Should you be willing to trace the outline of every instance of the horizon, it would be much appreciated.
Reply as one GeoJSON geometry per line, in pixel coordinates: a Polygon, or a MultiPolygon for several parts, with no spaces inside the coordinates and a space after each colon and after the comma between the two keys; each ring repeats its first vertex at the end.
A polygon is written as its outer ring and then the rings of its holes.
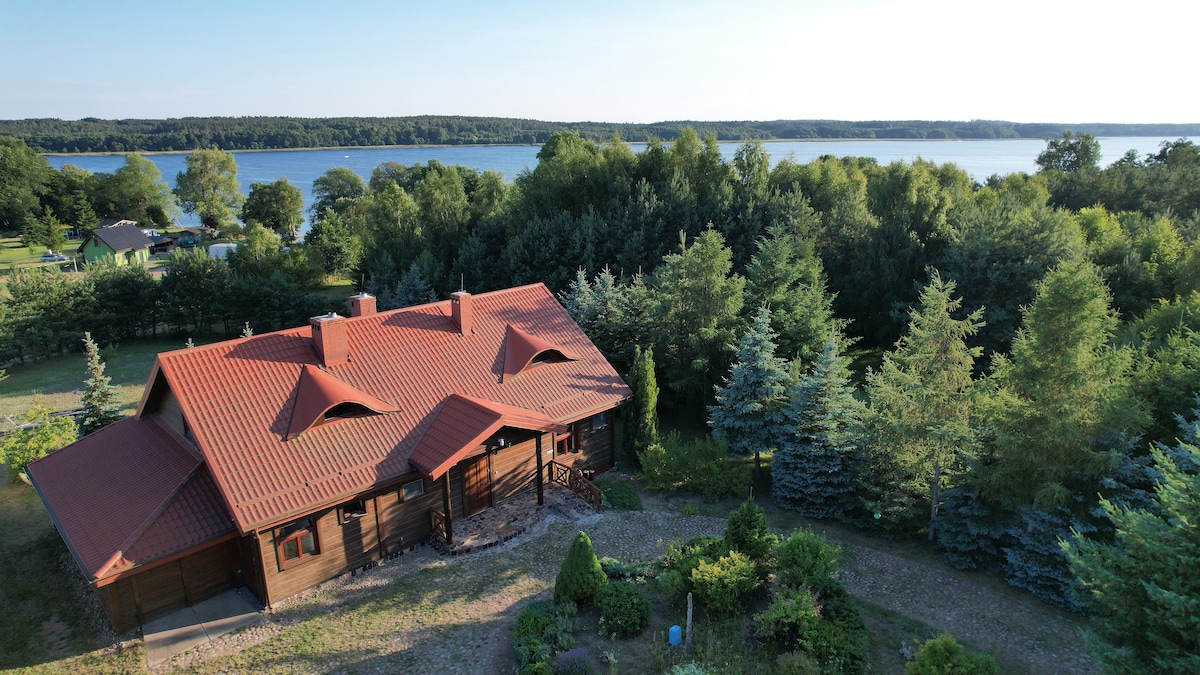
{"type": "Polygon", "coordinates": [[[244,4],[223,0],[190,7],[130,0],[97,5],[89,2],[29,3],[2,0],[8,20],[1,46],[1,119],[176,119],[188,117],[410,117],[427,115],[637,124],[671,121],[996,121],[1065,124],[1195,124],[1200,95],[1179,80],[1181,66],[1191,62],[1189,29],[1200,19],[1200,4],[1170,0],[1148,0],[1135,6],[1017,0],[998,8],[940,0],[818,0],[802,3],[762,0],[739,3],[619,0],[596,7],[533,0],[506,7],[470,0],[451,6],[370,0],[340,11],[312,0],[244,4]]]}

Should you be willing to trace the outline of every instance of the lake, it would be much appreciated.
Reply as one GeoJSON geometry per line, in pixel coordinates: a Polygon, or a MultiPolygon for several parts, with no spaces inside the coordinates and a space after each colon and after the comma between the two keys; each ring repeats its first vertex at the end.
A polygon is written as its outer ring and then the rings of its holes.
{"type": "MultiPolygon", "coordinates": [[[[303,190],[306,209],[312,201],[312,182],[332,167],[348,167],[367,180],[376,166],[388,160],[409,165],[436,159],[446,165],[462,165],[478,170],[498,170],[510,183],[521,171],[535,167],[540,146],[445,146],[425,147],[350,148],[283,151],[234,151],[243,193],[255,182],[269,183],[284,177],[303,190]]],[[[910,162],[919,157],[939,164],[953,163],[981,182],[991,175],[1036,171],[1035,159],[1046,147],[1045,141],[1036,139],[1014,140],[855,140],[773,141],[764,144],[773,164],[789,156],[801,164],[824,155],[873,157],[882,165],[898,160],[910,162]]],[[[1177,139],[1153,137],[1098,138],[1101,146],[1101,166],[1107,166],[1132,149],[1141,157],[1158,150],[1162,142],[1177,139]]],[[[113,172],[124,163],[124,154],[109,155],[47,155],[50,164],[56,168],[71,164],[92,172],[113,172]]],[[[185,168],[184,153],[159,154],[141,153],[156,164],[168,184],[174,185],[175,176],[185,168]]],[[[720,147],[725,160],[731,160],[741,142],[721,142],[720,147]]],[[[182,213],[178,219],[181,225],[199,225],[199,218],[182,213]]],[[[636,153],[644,150],[645,144],[630,144],[636,153]]]]}

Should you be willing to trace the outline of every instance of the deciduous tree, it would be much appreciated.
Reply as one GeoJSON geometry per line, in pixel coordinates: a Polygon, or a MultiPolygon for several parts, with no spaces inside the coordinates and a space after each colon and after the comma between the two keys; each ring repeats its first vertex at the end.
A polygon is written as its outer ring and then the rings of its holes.
{"type": "Polygon", "coordinates": [[[291,185],[285,177],[268,184],[256,182],[251,184],[248,195],[241,209],[241,220],[248,225],[252,221],[256,221],[291,241],[296,241],[302,217],[303,198],[300,188],[291,185]]]}
{"type": "Polygon", "coordinates": [[[231,152],[214,149],[193,150],[185,159],[186,170],[176,175],[175,195],[184,211],[198,215],[204,225],[217,229],[233,225],[235,212],[243,201],[237,176],[236,161],[231,152]]]}

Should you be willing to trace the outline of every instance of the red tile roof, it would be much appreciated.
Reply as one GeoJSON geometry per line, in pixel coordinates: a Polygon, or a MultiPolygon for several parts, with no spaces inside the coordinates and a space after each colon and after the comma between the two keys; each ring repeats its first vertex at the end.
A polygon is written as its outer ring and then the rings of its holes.
{"type": "Polygon", "coordinates": [[[447,398],[434,413],[434,417],[409,457],[411,464],[435,481],[455,464],[480,445],[490,436],[504,426],[532,431],[565,433],[568,429],[566,425],[539,413],[480,399],[454,394],[447,398]]]}
{"type": "Polygon", "coordinates": [[[150,420],[133,417],[121,420],[31,464],[27,473],[80,566],[91,580],[97,580],[234,531],[231,521],[201,466],[201,460],[175,432],[150,420]],[[168,522],[185,521],[191,524],[185,528],[167,527],[168,522]]]}
{"type": "MultiPolygon", "coordinates": [[[[538,284],[471,296],[475,331],[463,336],[451,322],[449,301],[347,319],[348,362],[322,370],[329,379],[395,408],[399,412],[350,418],[310,428],[292,439],[287,437],[302,389],[299,374],[304,366],[318,367],[309,326],[160,354],[151,381],[161,372],[178,400],[189,428],[241,532],[267,527],[394,480],[412,471],[410,461],[419,445],[430,473],[443,463],[447,451],[444,443],[421,440],[438,418],[444,400],[454,394],[483,401],[482,406],[494,411],[501,405],[523,410],[528,420],[570,422],[616,406],[630,396],[630,390],[543,284],[538,284]],[[509,326],[578,359],[528,368],[515,378],[503,378],[509,326]]],[[[139,414],[149,413],[150,397],[144,399],[139,414]]]]}

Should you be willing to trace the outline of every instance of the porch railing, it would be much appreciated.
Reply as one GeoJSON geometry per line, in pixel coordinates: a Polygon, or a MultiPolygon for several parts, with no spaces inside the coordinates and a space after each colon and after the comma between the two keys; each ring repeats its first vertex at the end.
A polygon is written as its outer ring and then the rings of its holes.
{"type": "Polygon", "coordinates": [[[603,509],[600,490],[590,481],[586,479],[580,470],[551,460],[548,465],[550,472],[550,481],[563,485],[578,495],[597,512],[601,512],[603,509]]]}
{"type": "Polygon", "coordinates": [[[431,522],[431,532],[437,541],[444,545],[449,545],[446,527],[446,515],[442,512],[432,508],[429,510],[431,522]]]}

